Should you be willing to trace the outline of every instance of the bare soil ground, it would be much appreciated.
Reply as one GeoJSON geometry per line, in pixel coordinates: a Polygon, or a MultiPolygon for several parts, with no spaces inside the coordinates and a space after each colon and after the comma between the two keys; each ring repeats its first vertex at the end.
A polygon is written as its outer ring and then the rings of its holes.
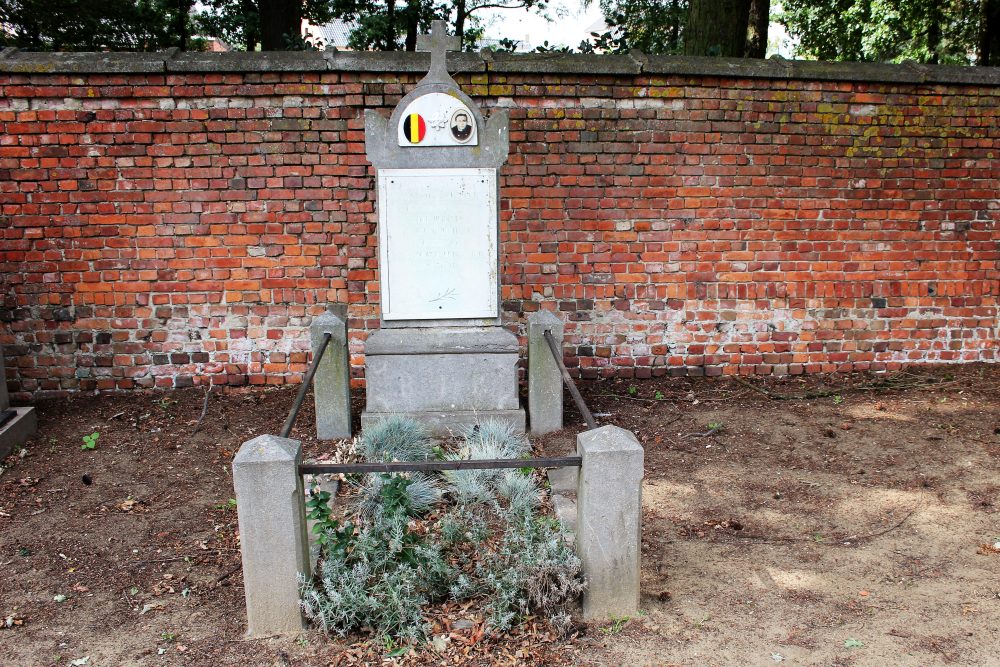
{"type": "MultiPolygon", "coordinates": [[[[479,639],[473,610],[446,607],[432,615],[453,646],[443,657],[428,650],[399,659],[403,664],[801,665],[1000,665],[1000,554],[991,547],[1000,535],[1000,365],[907,370],[890,378],[861,375],[767,381],[665,379],[585,383],[583,392],[599,420],[633,430],[646,446],[642,612],[637,618],[587,627],[571,640],[557,640],[535,625],[511,636],[479,639]],[[474,622],[448,632],[443,625],[464,614],[474,622]]],[[[80,398],[40,404],[40,431],[0,476],[0,627],[0,665],[65,665],[88,656],[87,665],[308,665],[380,663],[380,646],[331,640],[313,632],[294,638],[243,641],[244,619],[236,520],[228,465],[241,442],[263,433],[278,433],[295,388],[213,393],[201,429],[192,434],[205,402],[202,390],[80,398]],[[83,435],[100,432],[95,450],[80,450],[83,435]]],[[[583,425],[570,407],[566,431],[540,439],[538,450],[551,455],[569,450],[583,425]]],[[[294,436],[304,440],[307,456],[320,454],[326,446],[310,436],[312,413],[306,407],[294,436]]]]}

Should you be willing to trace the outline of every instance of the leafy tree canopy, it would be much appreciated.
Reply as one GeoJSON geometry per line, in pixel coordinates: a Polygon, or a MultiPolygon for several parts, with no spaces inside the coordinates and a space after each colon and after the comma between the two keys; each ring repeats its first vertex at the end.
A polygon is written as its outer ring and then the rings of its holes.
{"type": "Polygon", "coordinates": [[[175,0],[0,0],[0,44],[35,50],[154,50],[180,45],[188,35],[178,23],[186,24],[188,6],[175,0]]]}
{"type": "Polygon", "coordinates": [[[981,26],[983,0],[782,0],[783,10],[778,17],[792,36],[798,38],[797,54],[824,60],[895,62],[911,60],[923,63],[970,64],[974,56],[981,26]]]}

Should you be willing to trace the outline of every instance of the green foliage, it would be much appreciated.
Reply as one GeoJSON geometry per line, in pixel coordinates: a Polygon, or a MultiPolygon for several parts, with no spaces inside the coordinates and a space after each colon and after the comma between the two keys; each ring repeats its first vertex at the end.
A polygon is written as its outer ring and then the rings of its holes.
{"type": "Polygon", "coordinates": [[[92,450],[96,448],[96,445],[100,435],[99,432],[95,432],[88,435],[82,437],[83,443],[81,446],[81,450],[92,450]]]}
{"type": "Polygon", "coordinates": [[[0,46],[13,46],[33,50],[74,51],[120,50],[133,51],[151,51],[173,46],[190,46],[188,11],[192,2],[170,0],[0,0],[0,46]]]}
{"type": "Polygon", "coordinates": [[[237,502],[235,498],[229,498],[228,500],[215,506],[215,510],[226,511],[231,511],[237,509],[237,502]]]}
{"type": "Polygon", "coordinates": [[[366,460],[372,462],[413,461],[427,460],[435,454],[426,428],[415,420],[400,416],[394,415],[380,420],[364,429],[358,443],[358,453],[366,460]]]}
{"type": "Polygon", "coordinates": [[[628,616],[618,616],[612,615],[610,618],[611,623],[607,626],[599,628],[601,633],[609,636],[620,633],[631,618],[628,616]]]}
{"type": "Polygon", "coordinates": [[[378,512],[349,538],[346,548],[336,551],[324,547],[320,576],[312,581],[303,582],[302,598],[304,613],[327,631],[345,635],[351,631],[371,626],[377,635],[408,639],[422,639],[425,633],[422,607],[447,592],[450,582],[450,567],[437,547],[426,544],[424,538],[408,530],[409,517],[397,507],[378,512]]]}
{"type": "Polygon", "coordinates": [[[581,49],[610,53],[625,53],[634,48],[648,54],[675,54],[681,52],[683,29],[687,14],[687,0],[601,0],[600,5],[608,30],[601,34],[593,33],[590,45],[581,49]]]}
{"type": "MultiPolygon", "coordinates": [[[[481,595],[489,623],[495,630],[507,630],[526,614],[546,614],[557,628],[568,627],[567,606],[583,589],[579,560],[567,544],[559,521],[534,516],[540,494],[532,473],[514,469],[454,472],[447,477],[413,474],[373,474],[358,485],[357,524],[341,526],[332,517],[329,494],[314,488],[306,507],[321,536],[321,565],[314,579],[302,582],[302,605],[307,617],[326,631],[342,635],[367,628],[386,642],[422,640],[427,633],[422,607],[448,597],[459,600],[481,595]]],[[[530,447],[524,437],[499,422],[488,422],[463,433],[459,453],[448,458],[508,458],[527,455],[530,447]]],[[[378,462],[389,453],[431,451],[429,441],[416,442],[417,427],[412,421],[397,417],[391,424],[378,423],[362,433],[360,449],[378,462]]]]}
{"type": "Polygon", "coordinates": [[[976,47],[982,18],[981,0],[910,0],[906,3],[886,0],[782,0],[782,11],[777,18],[799,42],[797,53],[803,56],[826,60],[897,62],[909,60],[925,63],[969,64],[976,47]]]}
{"type": "Polygon", "coordinates": [[[441,492],[434,480],[426,475],[415,473],[409,476],[386,474],[375,474],[367,476],[359,487],[357,501],[357,513],[363,517],[368,517],[380,509],[403,512],[411,516],[421,515],[429,509],[439,500],[441,492]]]}
{"type": "Polygon", "coordinates": [[[580,574],[581,564],[559,528],[554,528],[551,523],[529,515],[511,517],[499,548],[486,559],[488,564],[481,573],[487,601],[485,607],[491,628],[501,631],[507,630],[520,618],[532,613],[539,613],[549,619],[557,629],[565,630],[569,625],[568,605],[582,593],[584,586],[580,574]]]}
{"type": "Polygon", "coordinates": [[[326,491],[322,491],[318,485],[314,485],[311,489],[309,498],[306,503],[307,519],[314,521],[312,532],[316,534],[318,543],[325,552],[341,557],[345,556],[353,538],[354,526],[350,521],[341,526],[338,520],[333,518],[330,502],[331,494],[326,491]]]}

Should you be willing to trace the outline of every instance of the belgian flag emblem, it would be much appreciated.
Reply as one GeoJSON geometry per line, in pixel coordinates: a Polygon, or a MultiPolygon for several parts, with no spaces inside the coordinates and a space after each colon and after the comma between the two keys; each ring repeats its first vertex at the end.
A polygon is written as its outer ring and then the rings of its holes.
{"type": "Polygon", "coordinates": [[[406,137],[412,144],[420,143],[426,135],[426,123],[422,116],[416,113],[411,113],[406,116],[403,122],[403,129],[406,137]]]}

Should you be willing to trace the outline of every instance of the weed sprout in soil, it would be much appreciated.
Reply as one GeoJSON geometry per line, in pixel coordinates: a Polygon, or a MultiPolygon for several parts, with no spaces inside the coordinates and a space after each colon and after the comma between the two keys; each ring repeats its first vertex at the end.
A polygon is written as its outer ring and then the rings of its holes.
{"type": "MultiPolygon", "coordinates": [[[[424,616],[427,606],[448,600],[478,603],[490,630],[506,631],[529,615],[545,617],[558,633],[570,628],[569,606],[584,590],[581,566],[558,520],[538,513],[540,490],[531,469],[489,469],[427,473],[371,474],[354,481],[356,492],[349,521],[333,519],[329,493],[314,489],[307,506],[320,542],[320,559],[315,576],[301,584],[302,605],[308,619],[327,632],[342,635],[363,631],[398,641],[426,640],[429,628],[424,616]]],[[[453,451],[443,451],[419,423],[405,417],[390,417],[366,428],[354,445],[360,459],[371,462],[525,457],[531,451],[528,441],[505,423],[488,421],[462,433],[453,451]]]]}

